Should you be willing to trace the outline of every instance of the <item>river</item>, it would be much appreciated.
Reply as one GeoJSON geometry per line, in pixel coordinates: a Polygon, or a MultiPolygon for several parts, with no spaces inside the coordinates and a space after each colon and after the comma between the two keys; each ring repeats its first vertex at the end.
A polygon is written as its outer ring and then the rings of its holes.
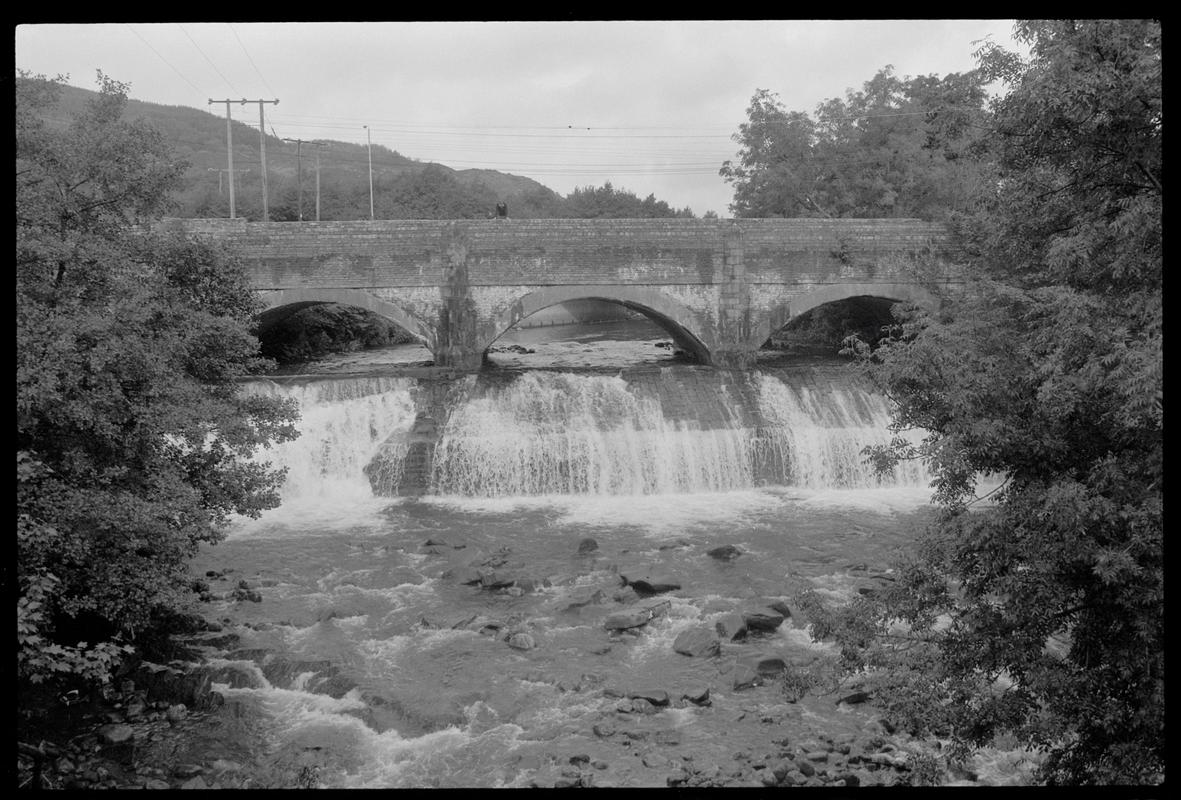
{"type": "MultiPolygon", "coordinates": [[[[225,541],[203,550],[192,566],[214,597],[201,611],[239,640],[211,653],[224,706],[176,740],[141,755],[219,765],[218,786],[355,788],[580,786],[771,785],[774,769],[789,776],[777,784],[890,783],[906,772],[889,768],[934,747],[885,730],[871,702],[839,702],[849,687],[819,685],[801,698],[790,697],[773,671],[753,681],[743,665],[769,659],[794,674],[823,676],[833,646],[811,640],[804,621],[790,616],[773,630],[731,639],[735,621],[810,588],[837,600],[890,581],[890,559],[930,514],[928,475],[914,464],[881,481],[861,462],[860,447],[887,439],[888,406],[834,357],[772,355],[751,375],[739,376],[682,363],[658,330],[639,322],[515,331],[498,342],[484,373],[450,380],[427,466],[412,493],[400,466],[422,424],[423,386],[431,381],[407,370],[430,357],[415,345],[342,355],[252,384],[249,389],[299,398],[302,437],[265,455],[289,470],[280,508],[234,523],[225,541]],[[718,643],[704,655],[682,655],[673,644],[690,630],[718,643]],[[640,613],[647,623],[620,628],[619,616],[640,613]],[[243,580],[258,602],[233,593],[243,580]]],[[[1031,763],[1019,752],[985,750],[965,772],[941,776],[964,785],[1024,783],[1031,763]]]]}

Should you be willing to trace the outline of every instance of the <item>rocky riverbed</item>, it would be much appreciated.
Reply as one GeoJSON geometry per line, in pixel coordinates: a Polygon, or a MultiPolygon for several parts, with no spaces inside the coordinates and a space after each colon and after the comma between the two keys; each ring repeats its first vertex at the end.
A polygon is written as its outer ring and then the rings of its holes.
{"type": "MultiPolygon", "coordinates": [[[[717,666],[720,682],[691,686],[625,685],[604,671],[558,676],[541,668],[524,678],[594,708],[578,717],[579,736],[541,734],[545,746],[524,748],[500,764],[498,785],[564,788],[628,786],[719,787],[837,786],[1019,783],[1030,765],[1019,753],[985,755],[978,759],[990,774],[983,778],[974,766],[950,767],[940,758],[940,743],[911,739],[872,710],[872,698],[852,684],[834,685],[809,695],[799,690],[802,676],[825,667],[818,658],[786,660],[758,646],[781,627],[806,624],[785,599],[763,599],[717,617],[714,623],[685,627],[670,646],[685,659],[708,659],[717,666]],[[833,712],[842,712],[847,724],[833,726],[833,712]],[[710,735],[717,731],[734,731],[734,737],[710,735]],[[579,750],[578,741],[595,743],[579,750]]],[[[294,659],[264,647],[243,647],[242,639],[272,624],[248,621],[276,582],[258,574],[244,580],[229,568],[194,579],[205,615],[175,637],[189,658],[168,663],[128,663],[110,690],[61,708],[57,722],[41,730],[40,753],[22,755],[22,780],[32,783],[34,761],[38,761],[43,786],[78,789],[312,788],[329,785],[341,766],[330,750],[309,739],[276,753],[259,746],[266,722],[232,691],[264,680],[271,686],[360,699],[353,714],[376,732],[405,723],[411,711],[381,696],[364,692],[330,660],[294,659]]],[[[645,572],[619,575],[616,583],[563,595],[567,614],[591,609],[606,633],[602,659],[622,655],[668,615],[679,583],[645,572]]],[[[470,557],[463,568],[448,568],[449,579],[491,596],[514,596],[551,588],[513,571],[503,552],[470,557]]],[[[419,620],[424,628],[468,629],[520,652],[538,648],[541,634],[513,619],[492,614],[457,620],[419,620]]],[[[864,588],[889,580],[888,572],[850,565],[864,588]]],[[[446,541],[427,539],[419,549],[437,554],[453,549],[446,541]]],[[[738,558],[739,549],[722,545],[709,553],[718,560],[738,558]]],[[[448,719],[420,719],[423,731],[440,730],[448,719]]],[[[583,555],[592,555],[598,544],[586,538],[578,546],[583,555]]],[[[480,720],[453,720],[477,730],[480,720]]]]}

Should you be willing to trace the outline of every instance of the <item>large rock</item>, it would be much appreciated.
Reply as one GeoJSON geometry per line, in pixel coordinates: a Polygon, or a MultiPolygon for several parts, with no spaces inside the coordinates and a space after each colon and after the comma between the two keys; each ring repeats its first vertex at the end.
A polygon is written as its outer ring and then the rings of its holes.
{"type": "Polygon", "coordinates": [[[97,732],[99,740],[105,745],[120,744],[131,740],[134,735],[134,730],[131,726],[119,723],[115,724],[104,724],[97,732]]]}
{"type": "Polygon", "coordinates": [[[667,576],[655,576],[645,573],[636,573],[632,575],[626,575],[621,571],[620,575],[625,583],[641,595],[653,595],[681,589],[681,584],[667,576]]]}
{"type": "Polygon", "coordinates": [[[761,607],[763,608],[747,609],[741,612],[749,633],[773,633],[782,625],[787,615],[783,614],[771,607],[761,607]]]}
{"type": "Polygon", "coordinates": [[[634,700],[645,700],[655,706],[668,706],[670,701],[668,693],[664,690],[652,688],[642,688],[628,692],[628,698],[634,700]]]}
{"type": "Polygon", "coordinates": [[[480,578],[480,586],[485,589],[494,589],[505,588],[513,585],[517,580],[517,576],[495,569],[484,569],[479,570],[480,578]]]}
{"type": "Polygon", "coordinates": [[[560,609],[564,613],[579,613],[581,609],[587,606],[601,603],[606,600],[606,596],[602,589],[598,588],[593,589],[585,588],[570,595],[564,602],[560,609]]]}
{"type": "Polygon", "coordinates": [[[700,657],[715,656],[720,653],[720,643],[715,633],[707,627],[699,626],[684,631],[675,638],[673,645],[674,651],[681,654],[692,657],[700,657]]]}
{"type": "Polygon", "coordinates": [[[752,654],[736,658],[732,675],[732,686],[736,691],[764,684],[768,678],[772,678],[780,674],[787,668],[783,659],[777,656],[770,656],[762,654],[752,654]]]}
{"type": "Polygon", "coordinates": [[[529,633],[525,632],[512,633],[507,640],[507,644],[515,649],[522,650],[529,650],[533,649],[537,646],[535,638],[529,633]]]}
{"type": "Polygon", "coordinates": [[[652,620],[668,613],[671,607],[671,602],[667,600],[656,601],[644,603],[625,610],[611,614],[604,621],[604,627],[609,630],[624,630],[643,626],[652,620]]]}
{"type": "Polygon", "coordinates": [[[715,629],[719,637],[724,641],[737,641],[745,638],[748,630],[746,622],[742,615],[736,612],[725,613],[715,621],[715,629]]]}
{"type": "Polygon", "coordinates": [[[707,551],[708,555],[716,559],[724,561],[730,561],[741,555],[742,551],[734,545],[723,545],[707,551]]]}

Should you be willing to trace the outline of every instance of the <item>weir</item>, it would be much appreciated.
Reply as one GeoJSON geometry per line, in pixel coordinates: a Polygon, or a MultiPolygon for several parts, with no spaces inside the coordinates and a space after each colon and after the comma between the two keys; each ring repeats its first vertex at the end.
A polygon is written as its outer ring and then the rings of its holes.
{"type": "Polygon", "coordinates": [[[475,497],[559,495],[614,496],[715,492],[766,486],[837,489],[927,485],[930,476],[919,465],[901,465],[890,475],[878,477],[864,461],[863,447],[890,441],[888,406],[849,370],[838,366],[807,366],[735,372],[681,365],[676,367],[638,367],[611,374],[549,371],[489,372],[448,380],[424,378],[342,379],[289,388],[259,381],[250,389],[297,395],[304,409],[301,438],[269,456],[290,469],[285,495],[300,496],[341,486],[358,496],[457,495],[475,497]]]}

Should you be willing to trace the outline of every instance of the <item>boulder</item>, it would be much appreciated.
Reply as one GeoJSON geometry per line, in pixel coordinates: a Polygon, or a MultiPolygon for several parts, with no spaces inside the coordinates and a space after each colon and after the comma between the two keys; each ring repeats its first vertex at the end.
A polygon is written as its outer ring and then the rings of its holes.
{"type": "Polygon", "coordinates": [[[751,665],[742,663],[736,663],[732,673],[732,688],[737,691],[762,685],[764,681],[764,677],[751,665]]]}
{"type": "Polygon", "coordinates": [[[609,722],[601,722],[593,725],[592,730],[596,737],[607,738],[615,734],[616,730],[614,726],[609,722]]]}
{"type": "Polygon", "coordinates": [[[674,651],[681,654],[692,657],[702,657],[715,656],[720,653],[720,643],[715,633],[705,626],[698,626],[684,631],[677,636],[673,644],[674,651]]]}
{"type": "Polygon", "coordinates": [[[479,570],[480,580],[480,586],[485,589],[496,589],[505,588],[513,585],[516,581],[517,577],[504,572],[493,569],[479,570]]]}
{"type": "Polygon", "coordinates": [[[769,607],[744,610],[742,616],[749,633],[774,633],[784,621],[787,616],[769,607]]]}
{"type": "Polygon", "coordinates": [[[748,630],[745,620],[741,614],[734,612],[725,613],[715,621],[715,629],[719,637],[724,641],[736,641],[745,638],[748,630]]]}
{"type": "Polygon", "coordinates": [[[668,577],[662,576],[653,576],[649,574],[637,574],[633,576],[628,576],[621,572],[621,577],[627,586],[631,586],[639,595],[653,595],[681,589],[681,584],[668,577]]]}
{"type": "Polygon", "coordinates": [[[656,618],[665,615],[671,607],[671,602],[667,600],[644,603],[610,615],[604,620],[604,627],[609,630],[623,630],[641,627],[656,618]]]}
{"type": "Polygon", "coordinates": [[[119,723],[105,724],[97,732],[99,740],[104,744],[120,744],[129,741],[134,736],[134,731],[132,727],[128,725],[119,723]]]}
{"type": "Polygon", "coordinates": [[[686,691],[681,698],[693,704],[702,706],[711,704],[710,693],[709,687],[697,687],[686,691]]]}
{"type": "Polygon", "coordinates": [[[787,667],[783,658],[779,656],[762,654],[752,654],[739,657],[736,663],[748,664],[760,674],[769,677],[777,676],[785,671],[787,667]]]}
{"type": "Polygon", "coordinates": [[[735,662],[732,678],[732,685],[735,690],[740,690],[763,684],[766,680],[780,674],[786,669],[786,665],[782,658],[775,656],[769,656],[762,654],[753,654],[739,657],[735,662]]]}
{"type": "Polygon", "coordinates": [[[579,543],[577,550],[578,554],[583,555],[594,552],[598,550],[598,544],[596,540],[588,537],[581,540],[579,543]]]}
{"type": "Polygon", "coordinates": [[[724,561],[730,561],[741,555],[742,551],[734,545],[724,545],[708,550],[707,554],[713,558],[724,561]]]}
{"type": "Polygon", "coordinates": [[[654,688],[642,688],[628,693],[628,698],[634,700],[640,699],[645,700],[656,706],[665,706],[669,705],[669,696],[667,692],[663,690],[654,688]]]}
{"type": "Polygon", "coordinates": [[[507,644],[515,649],[524,650],[530,650],[536,648],[536,640],[532,635],[526,632],[518,632],[509,636],[507,640],[507,644]]]}
{"type": "Polygon", "coordinates": [[[598,589],[590,590],[588,589],[571,595],[566,603],[560,610],[569,613],[578,613],[586,606],[603,602],[607,598],[602,589],[598,589]]]}

